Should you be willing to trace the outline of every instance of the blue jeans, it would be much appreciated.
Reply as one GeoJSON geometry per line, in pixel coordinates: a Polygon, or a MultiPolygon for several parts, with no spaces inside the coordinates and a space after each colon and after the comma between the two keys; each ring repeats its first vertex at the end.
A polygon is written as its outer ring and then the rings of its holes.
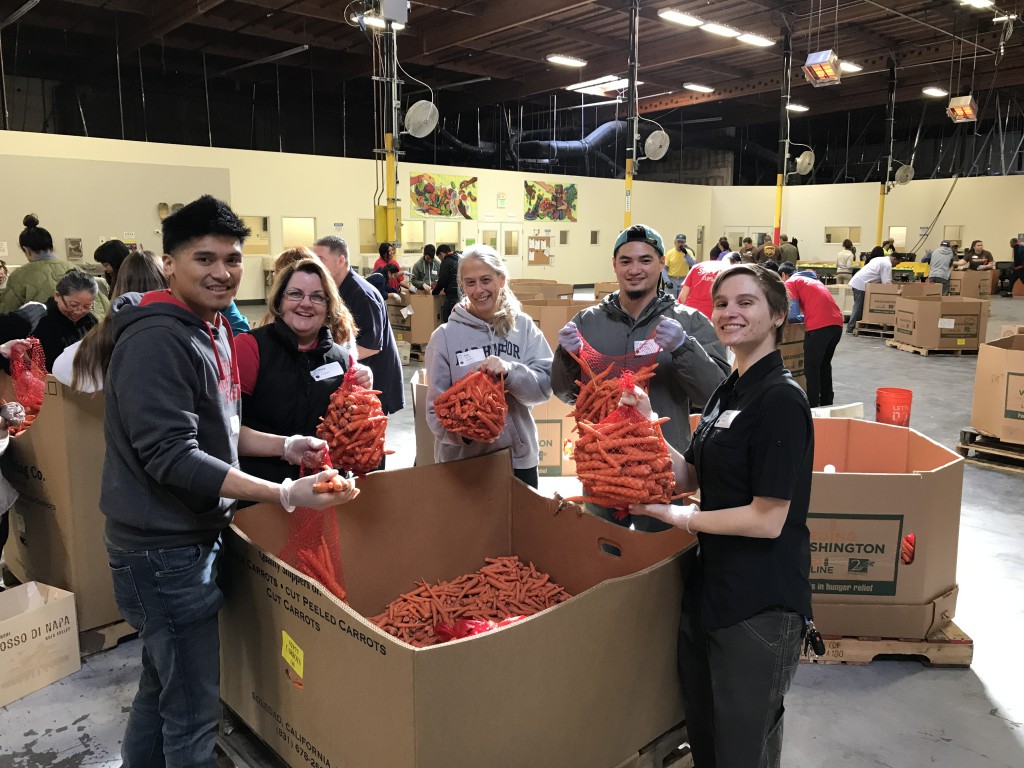
{"type": "Polygon", "coordinates": [[[850,319],[847,325],[847,332],[852,334],[856,327],[856,323],[863,317],[863,309],[865,297],[865,291],[852,288],[854,299],[850,319]]]}
{"type": "Polygon", "coordinates": [[[131,708],[122,748],[123,768],[217,768],[214,753],[220,718],[219,687],[219,642],[218,613],[224,598],[217,581],[221,543],[219,538],[212,544],[151,551],[121,551],[108,547],[108,558],[113,577],[115,598],[123,618],[138,631],[143,643],[141,681],[131,708]]]}
{"type": "Polygon", "coordinates": [[[941,295],[949,295],[949,278],[928,277],[927,282],[933,284],[937,284],[941,286],[941,295]]]}
{"type": "Polygon", "coordinates": [[[684,602],[679,635],[679,663],[688,736],[696,768],[780,768],[783,739],[783,701],[797,669],[804,628],[802,617],[795,612],[779,609],[768,609],[734,625],[710,630],[705,628],[691,606],[684,602]]]}

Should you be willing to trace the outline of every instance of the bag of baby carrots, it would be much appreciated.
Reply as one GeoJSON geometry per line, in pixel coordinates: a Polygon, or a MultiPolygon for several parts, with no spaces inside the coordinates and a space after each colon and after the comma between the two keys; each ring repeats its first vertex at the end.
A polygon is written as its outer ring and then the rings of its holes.
{"type": "MultiPolygon", "coordinates": [[[[345,588],[340,549],[340,535],[335,508],[317,510],[298,506],[289,517],[289,532],[285,545],[277,556],[284,562],[317,581],[340,600],[345,601],[347,596],[345,588]]],[[[325,455],[324,465],[318,470],[312,470],[302,467],[301,472],[303,476],[331,468],[330,455],[325,455]]]]}
{"type": "MultiPolygon", "coordinates": [[[[616,518],[625,519],[630,504],[670,503],[675,483],[671,460],[660,426],[669,419],[665,418],[652,422],[633,406],[619,406],[597,424],[584,420],[577,421],[580,434],[574,450],[577,474],[587,495],[569,500],[588,502],[618,510],[616,518]]],[[[618,393],[632,390],[636,383],[633,374],[627,371],[619,378],[618,393]]]]}
{"type": "Polygon", "coordinates": [[[579,390],[574,409],[574,415],[577,421],[583,420],[593,423],[599,423],[616,409],[621,391],[621,378],[627,372],[633,375],[633,383],[646,391],[657,364],[655,359],[660,347],[653,341],[653,331],[650,337],[638,345],[634,353],[621,356],[611,356],[600,353],[581,336],[582,345],[578,354],[571,354],[581,366],[581,376],[577,383],[579,390]]]}
{"type": "Polygon", "coordinates": [[[435,399],[433,407],[440,422],[445,429],[472,439],[487,441],[496,439],[504,430],[508,409],[504,389],[504,377],[496,378],[479,371],[474,371],[455,382],[443,393],[435,399]]]}

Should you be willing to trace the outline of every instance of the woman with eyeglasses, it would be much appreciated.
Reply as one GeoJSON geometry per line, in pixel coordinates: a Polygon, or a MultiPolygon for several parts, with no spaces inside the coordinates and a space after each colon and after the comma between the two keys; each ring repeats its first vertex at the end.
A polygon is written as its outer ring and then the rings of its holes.
{"type": "Polygon", "coordinates": [[[46,300],[47,311],[35,328],[34,335],[39,339],[45,355],[46,371],[51,371],[55,360],[67,347],[83,338],[98,322],[97,318],[92,314],[99,290],[96,280],[86,273],[72,269],[59,278],[52,296],[46,300]]]}
{"type": "MultiPolygon", "coordinates": [[[[356,335],[352,315],[339,296],[336,285],[322,264],[317,259],[303,259],[283,265],[277,272],[268,299],[271,322],[237,337],[235,343],[242,397],[242,424],[257,431],[285,435],[312,435],[328,408],[331,396],[340,385],[349,368],[356,369],[356,380],[361,386],[372,387],[372,376],[369,369],[357,363],[349,347],[356,335]]],[[[278,458],[241,457],[241,467],[244,472],[274,482],[297,478],[300,469],[278,458]]]]}

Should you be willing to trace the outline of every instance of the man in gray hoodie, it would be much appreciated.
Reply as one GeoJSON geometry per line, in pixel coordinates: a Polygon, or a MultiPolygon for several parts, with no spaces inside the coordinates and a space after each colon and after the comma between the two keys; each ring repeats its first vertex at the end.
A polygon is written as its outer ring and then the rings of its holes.
{"type": "Polygon", "coordinates": [[[948,295],[950,272],[955,255],[949,240],[943,240],[938,248],[928,254],[922,259],[922,263],[931,263],[927,282],[942,285],[942,295],[948,295]]]}
{"type": "Polygon", "coordinates": [[[350,482],[342,493],[314,494],[313,483],[335,477],[335,469],[281,485],[241,473],[237,455],[276,456],[293,464],[318,462],[326,445],[322,440],[301,436],[284,437],[256,432],[240,425],[240,384],[232,331],[220,313],[232,302],[242,276],[242,243],[250,231],[225,203],[205,195],[163,221],[164,267],[170,290],[146,293],[139,307],[126,307],[113,318],[115,341],[105,379],[105,455],[99,507],[106,517],[105,536],[116,601],[123,618],[138,631],[143,643],[141,682],[129,716],[121,753],[125,766],[166,765],[217,768],[214,753],[220,713],[218,612],[224,598],[217,581],[222,532],[231,522],[235,499],[281,503],[289,512],[297,506],[323,508],[348,501],[358,492],[350,482]]]}
{"type": "MultiPolygon", "coordinates": [[[[710,321],[698,311],[680,304],[658,289],[658,279],[664,264],[663,238],[654,230],[644,225],[635,225],[621,232],[614,244],[612,264],[620,289],[605,297],[600,304],[580,311],[559,333],[559,347],[555,349],[551,376],[553,393],[564,402],[573,405],[578,394],[577,380],[581,380],[580,366],[568,352],[578,353],[584,340],[599,353],[611,357],[634,356],[651,357],[658,365],[650,382],[649,393],[652,406],[660,416],[671,419],[661,427],[667,442],[682,452],[690,443],[689,417],[691,404],[701,408],[730,372],[726,349],[719,341],[710,321]]],[[[634,516],[621,522],[641,530],[665,530],[664,523],[645,516],[634,516]]]]}

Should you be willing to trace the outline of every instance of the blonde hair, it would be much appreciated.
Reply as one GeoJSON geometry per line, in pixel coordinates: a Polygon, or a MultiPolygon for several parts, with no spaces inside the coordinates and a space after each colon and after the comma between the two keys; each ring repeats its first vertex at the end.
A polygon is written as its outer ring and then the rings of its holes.
{"type": "MultiPolygon", "coordinates": [[[[515,330],[516,317],[521,311],[521,304],[512,291],[509,283],[507,270],[501,258],[493,248],[485,245],[473,245],[465,250],[459,260],[457,273],[461,288],[463,265],[471,259],[475,259],[482,262],[496,273],[505,279],[498,296],[495,313],[490,322],[496,334],[502,337],[515,330]]],[[[463,300],[468,303],[468,299],[463,300]]]]}
{"type": "Polygon", "coordinates": [[[357,332],[352,314],[341,299],[336,285],[326,269],[319,260],[314,257],[290,262],[275,272],[275,279],[268,298],[269,314],[276,319],[282,318],[281,307],[284,293],[293,274],[302,272],[314,275],[319,278],[326,300],[326,310],[325,325],[330,329],[332,337],[336,343],[343,345],[355,339],[357,332]]]}

